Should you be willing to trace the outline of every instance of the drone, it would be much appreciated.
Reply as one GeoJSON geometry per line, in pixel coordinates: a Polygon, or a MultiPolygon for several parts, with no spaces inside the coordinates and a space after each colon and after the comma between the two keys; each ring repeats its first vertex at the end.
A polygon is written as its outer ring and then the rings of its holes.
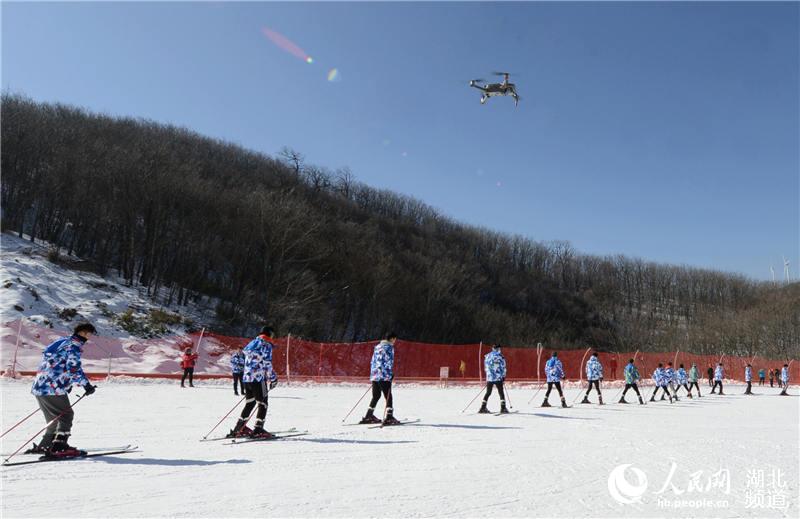
{"type": "Polygon", "coordinates": [[[491,97],[498,96],[513,96],[516,107],[520,99],[516,91],[515,84],[509,82],[509,77],[510,73],[504,72],[493,72],[494,75],[503,76],[503,81],[500,83],[486,83],[484,79],[474,79],[469,81],[469,86],[481,90],[483,93],[480,99],[480,103],[483,104],[491,97]]]}

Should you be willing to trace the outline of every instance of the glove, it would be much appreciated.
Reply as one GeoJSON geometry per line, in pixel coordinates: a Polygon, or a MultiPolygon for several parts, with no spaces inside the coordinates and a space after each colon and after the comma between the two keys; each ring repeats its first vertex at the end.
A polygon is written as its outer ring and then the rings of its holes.
{"type": "Polygon", "coordinates": [[[92,385],[91,383],[87,383],[87,384],[83,386],[84,391],[85,391],[84,395],[89,395],[93,394],[96,390],[96,386],[92,385]]]}
{"type": "Polygon", "coordinates": [[[278,384],[278,379],[277,379],[270,381],[269,389],[271,390],[275,388],[278,384]]]}

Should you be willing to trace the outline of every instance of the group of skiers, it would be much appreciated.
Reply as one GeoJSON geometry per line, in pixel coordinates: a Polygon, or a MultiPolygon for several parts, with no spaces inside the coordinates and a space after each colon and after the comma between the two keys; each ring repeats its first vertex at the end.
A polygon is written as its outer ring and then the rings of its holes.
{"type": "MultiPolygon", "coordinates": [[[[83,398],[95,392],[95,386],[90,383],[81,366],[82,346],[97,332],[90,323],[81,323],[75,327],[72,335],[56,340],[45,349],[33,383],[32,392],[48,424],[41,441],[25,453],[41,453],[47,457],[60,458],[85,456],[86,452],[68,445],[74,414],[67,395],[75,384],[84,388],[83,398]]],[[[268,406],[268,393],[278,385],[278,377],[272,365],[273,329],[265,325],[256,337],[232,356],[231,363],[235,393],[243,392],[246,402],[234,428],[226,435],[231,438],[269,438],[274,436],[264,429],[268,406]],[[254,411],[257,418],[252,429],[247,425],[254,411]]],[[[375,346],[370,364],[371,400],[364,416],[359,423],[393,425],[400,423],[394,416],[392,392],[394,373],[394,346],[397,340],[396,333],[389,333],[375,346]],[[375,416],[375,409],[382,395],[386,402],[383,420],[375,416]]],[[[700,396],[698,367],[693,363],[687,374],[682,363],[676,371],[670,361],[665,368],[660,362],[652,376],[656,385],[650,401],[661,391],[662,399],[677,400],[679,388],[684,387],[690,399],[694,387],[700,396]]],[[[508,412],[503,384],[507,373],[507,364],[498,343],[484,358],[486,377],[486,390],[478,413],[488,413],[488,401],[495,387],[499,395],[502,415],[508,412]]],[[[548,400],[553,387],[557,390],[563,407],[568,407],[560,382],[565,378],[564,369],[556,351],[544,366],[547,388],[541,407],[551,407],[548,400]]],[[[582,403],[588,403],[592,388],[597,391],[599,404],[603,404],[600,383],[603,379],[603,366],[594,352],[585,366],[588,386],[582,403]]],[[[625,396],[631,388],[637,395],[639,404],[644,404],[638,385],[642,377],[631,358],[624,369],[625,386],[618,403],[627,404],[625,396]]],[[[189,347],[184,354],[180,365],[184,370],[181,387],[188,376],[189,384],[193,388],[193,372],[198,356],[189,347]]],[[[719,386],[719,395],[723,394],[724,369],[721,363],[714,369],[712,395],[719,386]]],[[[780,377],[783,395],[787,395],[789,376],[788,364],[784,364],[780,377]]],[[[745,368],[746,394],[751,394],[752,367],[749,363],[745,368]]]]}

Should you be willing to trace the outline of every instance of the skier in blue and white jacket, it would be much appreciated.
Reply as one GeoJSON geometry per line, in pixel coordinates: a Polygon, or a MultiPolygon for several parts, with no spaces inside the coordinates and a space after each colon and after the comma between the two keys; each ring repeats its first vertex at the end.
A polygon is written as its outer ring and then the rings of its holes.
{"type": "Polygon", "coordinates": [[[68,441],[71,431],[74,415],[68,396],[74,384],[84,387],[84,396],[93,394],[95,389],[86,376],[82,368],[81,357],[83,346],[92,335],[96,333],[95,327],[89,323],[81,323],[75,327],[71,336],[58,339],[52,343],[45,349],[33,383],[31,392],[35,397],[46,421],[50,423],[38,445],[34,444],[26,453],[41,454],[52,457],[72,457],[84,455],[86,451],[81,451],[69,445],[68,441]]]}
{"type": "Polygon", "coordinates": [[[683,364],[680,364],[678,369],[675,374],[676,381],[678,386],[675,391],[676,399],[678,390],[682,387],[686,389],[689,398],[692,398],[691,390],[688,383],[688,376],[683,364]]]}
{"type": "Polygon", "coordinates": [[[745,368],[745,375],[746,389],[744,394],[751,395],[753,394],[751,390],[752,384],[752,366],[748,363],[745,368]]]}
{"type": "Polygon", "coordinates": [[[678,402],[677,387],[676,388],[677,381],[677,374],[673,366],[673,362],[668,362],[665,370],[665,376],[667,379],[668,388],[672,391],[674,400],[678,402]]]}
{"type": "Polygon", "coordinates": [[[383,425],[395,425],[400,422],[393,416],[393,400],[392,389],[394,354],[394,345],[397,340],[397,335],[391,332],[384,335],[384,339],[375,346],[370,365],[370,378],[372,389],[372,397],[367,412],[359,423],[365,424],[372,423],[383,423],[383,425]],[[374,415],[374,410],[380,398],[382,393],[386,401],[386,414],[383,422],[374,415]]]}
{"type": "Polygon", "coordinates": [[[553,352],[551,357],[546,363],[544,369],[545,377],[546,375],[547,389],[541,407],[551,407],[548,401],[549,395],[553,387],[557,388],[561,401],[562,407],[569,407],[566,403],[560,382],[563,378],[565,379],[563,366],[557,355],[557,352],[553,352]]]}
{"type": "Polygon", "coordinates": [[[596,352],[592,352],[589,360],[587,361],[585,369],[588,383],[588,387],[585,395],[581,403],[586,404],[590,403],[589,398],[589,394],[593,386],[596,388],[599,399],[599,404],[603,405],[602,395],[599,384],[603,379],[603,369],[596,352]]]}
{"type": "Polygon", "coordinates": [[[240,395],[236,387],[241,388],[242,394],[244,394],[243,374],[245,362],[245,356],[242,348],[231,355],[230,364],[233,381],[233,386],[235,395],[240,395]]]}
{"type": "Polygon", "coordinates": [[[278,384],[278,377],[272,366],[272,350],[274,346],[271,341],[275,331],[270,326],[264,326],[257,337],[244,347],[244,362],[243,377],[246,402],[239,419],[233,430],[229,433],[229,437],[249,436],[255,438],[268,438],[274,436],[263,428],[268,408],[268,392],[278,384]],[[251,430],[246,426],[253,409],[257,406],[255,427],[251,430]]]}
{"type": "Polygon", "coordinates": [[[639,372],[634,363],[634,359],[629,359],[629,362],[624,369],[624,376],[626,384],[620,399],[618,403],[626,404],[625,395],[629,389],[633,389],[637,395],[640,405],[644,405],[644,402],[638,388],[637,382],[641,377],[639,372]]]}
{"type": "Polygon", "coordinates": [[[669,399],[670,403],[674,402],[671,395],[668,390],[668,387],[671,377],[667,375],[662,363],[659,363],[657,368],[653,373],[652,377],[655,383],[655,388],[650,400],[651,402],[655,401],[655,397],[660,388],[662,391],[662,401],[665,394],[669,399]]]}
{"type": "Polygon", "coordinates": [[[719,394],[723,396],[723,387],[724,369],[722,364],[719,362],[714,371],[714,384],[711,391],[711,394],[715,394],[715,389],[719,386],[720,390],[719,394]]]}
{"type": "Polygon", "coordinates": [[[492,346],[492,351],[485,355],[484,360],[484,365],[486,376],[486,391],[480,408],[478,412],[482,414],[490,412],[487,407],[487,403],[494,387],[496,386],[501,400],[500,414],[507,414],[506,402],[503,384],[506,376],[507,370],[506,361],[502,354],[500,344],[496,344],[492,346]]]}
{"type": "Polygon", "coordinates": [[[788,396],[789,376],[789,365],[784,363],[783,369],[782,367],[780,376],[782,388],[780,395],[784,396],[788,396]]]}

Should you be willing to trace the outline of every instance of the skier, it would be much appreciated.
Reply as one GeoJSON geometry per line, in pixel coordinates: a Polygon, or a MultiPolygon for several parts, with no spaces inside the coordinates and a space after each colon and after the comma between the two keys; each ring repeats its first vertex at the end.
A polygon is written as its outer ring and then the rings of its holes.
{"type": "Polygon", "coordinates": [[[239,350],[231,355],[230,363],[233,381],[233,386],[235,395],[239,395],[237,387],[241,389],[242,394],[244,394],[243,375],[245,360],[245,356],[241,347],[239,350]]]}
{"type": "Polygon", "coordinates": [[[551,358],[547,362],[544,369],[547,383],[547,390],[541,407],[551,407],[548,401],[549,395],[553,387],[555,387],[559,394],[563,409],[569,407],[566,403],[564,394],[562,390],[560,381],[564,376],[563,365],[557,356],[557,352],[553,352],[551,358]]]}
{"type": "Polygon", "coordinates": [[[501,406],[500,413],[505,415],[509,412],[506,407],[505,395],[503,385],[507,370],[506,367],[506,361],[502,354],[500,344],[496,344],[492,346],[492,351],[486,354],[484,358],[484,364],[486,376],[486,391],[480,408],[478,412],[482,414],[490,412],[487,407],[487,403],[494,387],[496,386],[500,399],[501,406]]]}
{"type": "Polygon", "coordinates": [[[671,403],[673,402],[672,397],[668,390],[668,386],[670,378],[667,375],[662,363],[659,363],[657,368],[653,373],[652,377],[655,383],[655,388],[650,400],[651,402],[655,401],[655,397],[659,389],[662,389],[662,400],[665,393],[671,403]]]}
{"type": "Polygon", "coordinates": [[[599,400],[599,405],[603,405],[602,395],[599,384],[603,379],[603,369],[596,352],[593,352],[586,364],[586,372],[588,384],[587,390],[581,403],[586,404],[590,403],[589,398],[589,394],[593,386],[596,388],[599,400]]]}
{"type": "Polygon", "coordinates": [[[676,377],[678,386],[675,391],[676,397],[677,399],[677,391],[682,387],[686,389],[689,397],[691,400],[692,396],[691,391],[688,384],[688,377],[685,369],[683,364],[679,364],[679,368],[676,372],[676,377]]]}
{"type": "Polygon", "coordinates": [[[766,373],[765,371],[762,367],[758,372],[759,377],[759,381],[758,385],[761,386],[765,385],[765,381],[766,373]]]}
{"type": "Polygon", "coordinates": [[[715,394],[716,387],[719,386],[720,390],[719,394],[723,396],[723,385],[722,383],[724,375],[724,369],[721,363],[718,364],[714,372],[714,384],[711,391],[711,394],[715,394]]]}
{"type": "Polygon", "coordinates": [[[667,367],[664,371],[668,386],[669,390],[673,393],[673,397],[675,401],[678,401],[677,391],[677,387],[675,385],[677,378],[672,362],[668,362],[667,367]]]}
{"type": "Polygon", "coordinates": [[[789,384],[789,368],[788,364],[784,364],[784,365],[781,371],[781,380],[782,390],[780,395],[785,396],[789,396],[787,392],[789,384]]]}
{"type": "Polygon", "coordinates": [[[385,425],[395,425],[400,423],[393,415],[393,399],[392,391],[394,348],[397,338],[396,333],[387,333],[379,344],[375,346],[370,367],[370,377],[372,388],[372,397],[366,414],[359,423],[363,424],[378,423],[385,425]],[[380,397],[382,393],[386,401],[386,415],[383,422],[373,414],[380,397]]]}
{"type": "Polygon", "coordinates": [[[769,372],[769,377],[770,387],[774,387],[774,383],[775,373],[773,369],[770,369],[769,372]]]}
{"type": "Polygon", "coordinates": [[[97,332],[91,323],[80,323],[75,327],[71,336],[58,339],[45,348],[31,391],[35,397],[46,421],[50,423],[38,445],[34,443],[32,448],[27,450],[25,454],[43,454],[49,457],[64,458],[85,456],[87,452],[76,449],[68,444],[74,413],[67,395],[71,390],[73,385],[83,386],[85,396],[93,394],[97,388],[89,382],[81,366],[82,349],[87,340],[97,332]]]}
{"type": "Polygon", "coordinates": [[[184,383],[188,375],[189,381],[189,386],[193,388],[193,374],[194,368],[198,358],[198,354],[192,353],[191,347],[185,349],[182,359],[181,366],[184,370],[183,375],[181,381],[181,387],[184,388],[185,387],[184,383]]]}
{"type": "Polygon", "coordinates": [[[745,379],[747,386],[744,394],[749,395],[753,394],[751,390],[752,380],[752,369],[751,364],[747,363],[745,370],[745,379]]]}
{"type": "Polygon", "coordinates": [[[634,364],[634,359],[629,359],[629,362],[624,369],[624,376],[626,384],[621,397],[618,403],[626,404],[625,395],[629,389],[633,389],[636,392],[640,405],[645,404],[638,389],[637,382],[641,377],[637,369],[634,364]]]}
{"type": "Polygon", "coordinates": [[[696,386],[697,390],[697,395],[699,399],[701,397],[698,380],[699,378],[699,371],[695,363],[692,363],[692,367],[690,368],[689,375],[689,393],[691,398],[691,388],[696,386]]]}
{"type": "Polygon", "coordinates": [[[278,378],[272,366],[272,350],[274,346],[270,341],[275,331],[270,326],[263,326],[260,331],[259,335],[244,347],[243,351],[245,358],[243,378],[246,403],[235,426],[230,432],[227,437],[239,437],[248,436],[254,438],[270,438],[274,436],[263,428],[268,408],[268,392],[278,384],[278,378]],[[253,410],[258,405],[255,426],[252,430],[246,425],[253,410]]]}
{"type": "Polygon", "coordinates": [[[714,370],[710,365],[707,370],[707,373],[709,386],[713,386],[714,376],[714,370]]]}

